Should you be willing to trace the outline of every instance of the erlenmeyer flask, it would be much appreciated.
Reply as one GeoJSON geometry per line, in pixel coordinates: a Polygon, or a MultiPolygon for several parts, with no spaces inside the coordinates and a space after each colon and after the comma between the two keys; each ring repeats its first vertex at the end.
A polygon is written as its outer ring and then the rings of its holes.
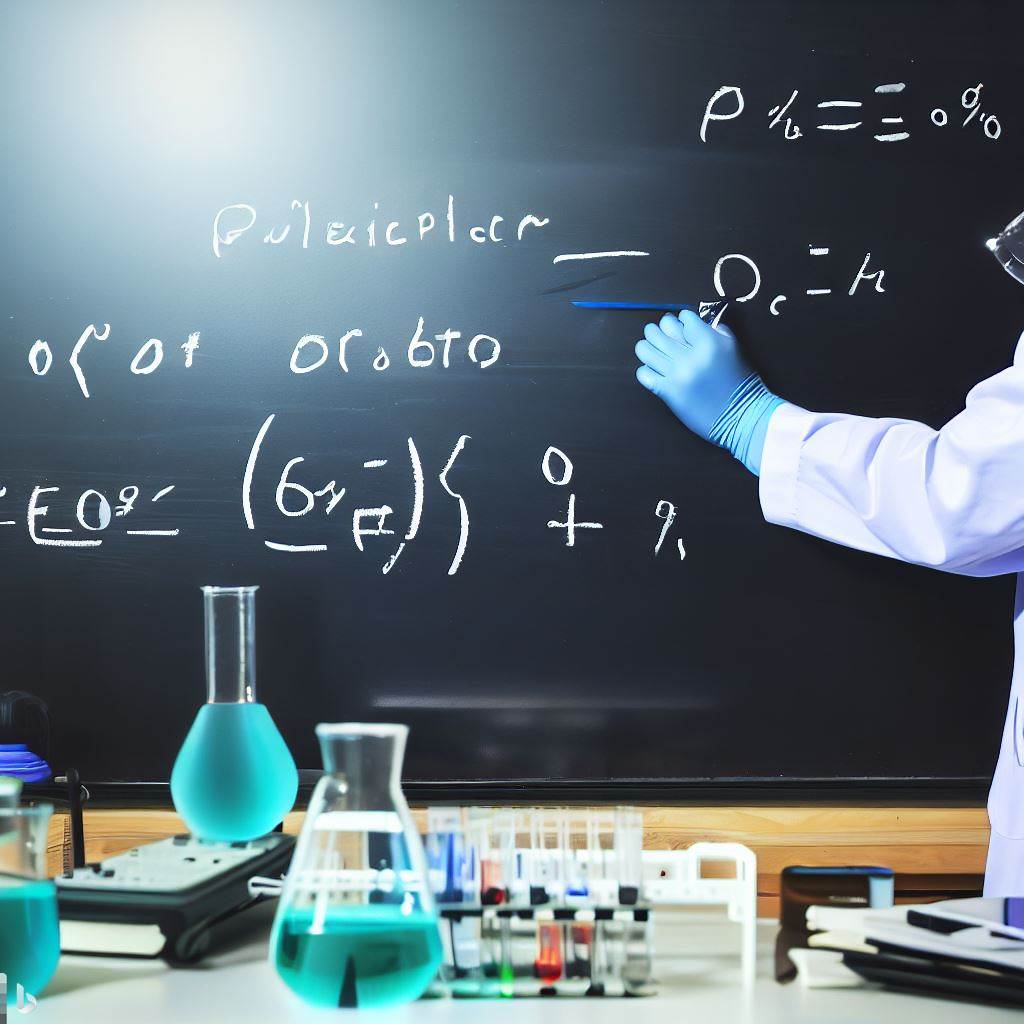
{"type": "Polygon", "coordinates": [[[171,774],[171,793],[175,807],[195,837],[217,841],[247,841],[269,833],[293,806],[299,781],[294,761],[266,707],[255,699],[254,587],[229,588],[203,587],[205,610],[206,667],[209,701],[201,707],[179,752],[171,774]]]}
{"type": "Polygon", "coordinates": [[[302,998],[315,1005],[346,1008],[391,1006],[419,997],[435,976],[442,954],[437,915],[428,883],[423,848],[400,787],[401,766],[408,729],[404,726],[346,723],[316,727],[326,772],[315,788],[282,891],[270,946],[270,957],[282,979],[302,998]]]}
{"type": "Polygon", "coordinates": [[[8,789],[0,814],[0,972],[6,976],[8,998],[13,1005],[18,984],[30,995],[37,996],[53,975],[59,959],[60,948],[56,889],[53,881],[46,876],[46,846],[48,827],[53,808],[49,803],[20,808],[10,803],[8,789]]]}

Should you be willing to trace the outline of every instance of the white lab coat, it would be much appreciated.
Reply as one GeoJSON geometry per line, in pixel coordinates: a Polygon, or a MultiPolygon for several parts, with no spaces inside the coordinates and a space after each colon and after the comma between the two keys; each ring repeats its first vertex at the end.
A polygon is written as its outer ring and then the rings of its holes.
{"type": "Polygon", "coordinates": [[[780,405],[770,420],[762,457],[759,494],[765,519],[855,548],[964,575],[1018,574],[1014,618],[1016,656],[1007,715],[989,801],[991,835],[985,885],[986,896],[1024,896],[1024,335],[1020,336],[1012,366],[978,385],[968,394],[964,410],[938,431],[918,422],[810,412],[790,404],[780,405]]]}

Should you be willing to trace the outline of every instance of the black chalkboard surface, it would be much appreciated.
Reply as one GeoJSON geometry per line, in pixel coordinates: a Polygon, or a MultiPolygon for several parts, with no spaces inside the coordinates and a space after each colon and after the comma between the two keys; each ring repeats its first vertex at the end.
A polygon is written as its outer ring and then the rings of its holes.
{"type": "Polygon", "coordinates": [[[771,387],[804,407],[945,422],[974,383],[1007,365],[1024,319],[1024,296],[982,247],[1023,206],[1024,118],[1020,3],[587,0],[21,4],[0,11],[4,266],[0,281],[0,638],[5,686],[38,693],[52,706],[55,765],[77,765],[87,780],[163,780],[204,692],[200,584],[259,584],[259,689],[303,769],[320,765],[312,728],[319,720],[400,720],[413,726],[406,777],[458,784],[563,781],[609,793],[632,782],[881,781],[981,787],[992,770],[1010,671],[1011,580],[959,579],[842,549],[763,522],[754,478],[722,452],[695,439],[633,379],[644,314],[579,311],[571,299],[694,301],[726,292],[737,298],[726,315],[771,387]]]}

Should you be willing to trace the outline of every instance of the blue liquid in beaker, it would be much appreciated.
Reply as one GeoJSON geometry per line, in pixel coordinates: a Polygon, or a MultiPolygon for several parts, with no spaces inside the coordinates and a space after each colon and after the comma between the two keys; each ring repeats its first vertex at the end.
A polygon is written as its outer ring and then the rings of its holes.
{"type": "Polygon", "coordinates": [[[56,970],[60,952],[59,928],[55,886],[52,881],[29,879],[0,875],[0,973],[6,974],[8,997],[12,1005],[17,983],[29,993],[35,996],[41,992],[56,970]]]}
{"type": "Polygon", "coordinates": [[[414,1000],[424,992],[437,973],[442,954],[436,915],[419,910],[403,913],[400,907],[387,904],[373,904],[331,909],[315,932],[312,910],[288,912],[277,924],[273,944],[277,972],[290,988],[308,1002],[318,1006],[352,1008],[387,1007],[414,1000]]]}
{"type": "Polygon", "coordinates": [[[294,761],[266,707],[258,703],[210,703],[202,706],[179,752],[170,778],[173,803],[194,836],[211,841],[240,841],[253,839],[270,832],[293,806],[297,791],[298,778],[294,761]]]}

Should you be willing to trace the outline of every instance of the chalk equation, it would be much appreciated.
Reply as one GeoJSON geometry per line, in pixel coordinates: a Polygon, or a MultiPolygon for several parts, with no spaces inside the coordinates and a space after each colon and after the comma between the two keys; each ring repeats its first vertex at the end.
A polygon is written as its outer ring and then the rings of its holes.
{"type": "MultiPolygon", "coordinates": [[[[714,271],[714,289],[719,296],[741,303],[755,299],[762,292],[762,275],[758,264],[749,256],[738,252],[724,255],[717,261],[714,271]],[[739,286],[727,289],[725,282],[727,276],[733,282],[740,281],[739,286]]],[[[861,288],[877,294],[885,293],[885,269],[875,266],[871,252],[865,253],[859,264],[846,262],[848,258],[844,256],[845,278],[840,289],[834,289],[831,285],[831,278],[813,281],[816,286],[803,289],[803,295],[807,298],[817,301],[831,295],[836,291],[842,291],[848,296],[855,296],[861,288]]],[[[808,255],[816,261],[832,255],[830,246],[808,244],[808,255]]],[[[783,293],[777,293],[769,302],[770,313],[774,316],[780,315],[788,297],[783,293]]]]}
{"type": "Polygon", "coordinates": [[[490,213],[478,223],[465,223],[457,217],[455,195],[448,194],[444,212],[422,211],[406,222],[385,215],[378,200],[373,202],[371,211],[354,222],[313,216],[310,200],[293,199],[284,221],[270,219],[265,230],[261,229],[250,235],[260,220],[255,207],[245,202],[232,203],[221,208],[213,217],[211,237],[212,253],[218,259],[224,258],[226,249],[236,244],[244,236],[271,246],[289,245],[308,250],[312,245],[335,250],[350,248],[395,248],[438,240],[453,244],[458,240],[468,240],[480,246],[522,241],[527,232],[544,228],[550,220],[530,212],[522,212],[510,217],[504,214],[490,213]]]}
{"type": "MultiPolygon", "coordinates": [[[[125,526],[120,532],[125,537],[169,538],[178,537],[181,529],[131,528],[127,522],[129,515],[133,524],[145,517],[143,509],[168,497],[176,489],[174,484],[165,485],[147,496],[138,485],[129,484],[120,488],[114,500],[95,488],[87,488],[70,498],[70,505],[63,509],[64,517],[59,519],[59,512],[51,512],[51,506],[59,499],[66,500],[61,487],[35,485],[27,501],[25,523],[31,543],[41,547],[72,548],[100,547],[104,538],[95,535],[104,533],[112,527],[125,526]],[[40,519],[50,523],[57,519],[66,525],[40,525],[40,519]]],[[[15,527],[20,524],[14,519],[0,519],[0,527],[15,527]]],[[[7,486],[0,486],[0,502],[8,498],[7,486]]]]}
{"type": "MultiPolygon", "coordinates": [[[[280,365],[295,376],[329,373],[385,373],[396,361],[420,371],[434,366],[446,371],[458,363],[486,370],[498,363],[502,356],[502,340],[495,334],[448,324],[430,323],[425,315],[421,315],[401,340],[373,338],[361,327],[345,327],[329,340],[326,335],[310,333],[298,338],[286,353],[283,343],[280,365]]],[[[861,254],[838,253],[842,270],[830,269],[831,246],[811,243],[807,246],[810,257],[821,261],[821,280],[816,278],[801,290],[803,297],[817,301],[829,295],[843,293],[852,297],[862,289],[884,294],[886,270],[878,265],[870,252],[861,254]]],[[[65,356],[57,343],[39,337],[28,347],[26,361],[33,377],[46,379],[66,363],[85,399],[92,397],[87,369],[89,348],[111,340],[111,323],[85,325],[65,356]]],[[[129,374],[135,377],[148,377],[173,361],[181,370],[192,371],[201,348],[202,330],[184,330],[179,338],[166,343],[160,338],[129,339],[125,361],[129,374]]],[[[750,302],[763,293],[762,269],[754,258],[740,251],[722,255],[714,265],[712,280],[716,295],[738,303],[750,302]]],[[[768,302],[772,316],[780,315],[790,296],[778,291],[768,302]]],[[[595,255],[649,255],[640,252],[595,255]]],[[[570,254],[583,259],[585,254],[570,254]]]]}
{"type": "MultiPolygon", "coordinates": [[[[362,505],[354,496],[350,508],[342,512],[346,530],[359,553],[368,550],[368,538],[388,538],[380,573],[387,576],[410,545],[418,538],[424,514],[427,471],[414,437],[409,436],[401,458],[408,468],[411,497],[408,515],[399,523],[393,504],[362,505]]],[[[309,517],[327,527],[329,519],[347,498],[350,485],[340,486],[336,478],[322,480],[301,479],[305,456],[296,454],[271,470],[276,480],[271,515],[286,520],[309,517]]],[[[471,531],[470,505],[464,493],[453,486],[458,459],[472,438],[464,433],[455,440],[443,466],[431,468],[446,496],[445,503],[457,529],[447,575],[457,575],[466,553],[471,531]]],[[[253,505],[255,476],[261,461],[264,442],[278,415],[272,412],[263,422],[250,449],[242,477],[241,498],[243,519],[248,530],[258,531],[253,505]]],[[[549,445],[541,460],[539,468],[545,480],[554,487],[569,487],[574,473],[573,461],[563,450],[549,445]]],[[[577,518],[575,490],[568,494],[564,519],[548,519],[546,528],[563,532],[566,547],[576,547],[578,530],[603,530],[603,523],[577,518]]],[[[336,531],[326,529],[324,539],[303,543],[286,542],[267,536],[262,543],[270,550],[295,555],[322,554],[328,551],[336,531]]],[[[657,557],[676,517],[676,505],[664,499],[657,503],[654,516],[662,521],[654,548],[657,557]]],[[[373,473],[386,467],[392,458],[379,455],[362,461],[362,471],[373,473]]],[[[686,555],[681,538],[676,545],[681,561],[686,555]]]]}
{"type": "MultiPolygon", "coordinates": [[[[435,323],[428,326],[427,316],[419,315],[407,335],[399,340],[374,338],[360,327],[345,327],[329,340],[326,335],[309,333],[282,345],[281,366],[297,376],[328,373],[385,373],[396,360],[418,371],[437,366],[445,371],[459,363],[487,370],[502,358],[502,342],[498,336],[479,330],[468,330],[435,323]]],[[[48,378],[66,364],[85,400],[93,397],[87,370],[89,348],[111,340],[111,323],[86,325],[64,355],[59,344],[39,337],[27,348],[26,362],[34,378],[48,378]]],[[[130,338],[124,362],[133,377],[148,377],[172,362],[182,370],[193,371],[204,333],[197,329],[183,331],[179,338],[168,342],[153,336],[143,341],[130,338]]],[[[840,253],[841,278],[827,268],[829,261],[822,260],[822,277],[801,290],[804,297],[816,300],[837,293],[854,296],[862,289],[885,294],[885,269],[876,265],[871,252],[863,254],[840,253]]],[[[763,277],[759,264],[748,254],[736,252],[719,257],[711,274],[716,295],[742,304],[762,295],[763,277]]],[[[789,295],[779,292],[768,302],[772,316],[780,315],[789,295]]],[[[830,245],[808,244],[809,255],[816,260],[833,255],[830,245]]]]}
{"type": "MultiPolygon", "coordinates": [[[[305,456],[297,455],[285,461],[279,473],[274,491],[274,511],[287,519],[313,517],[327,521],[348,495],[349,486],[339,486],[336,479],[321,482],[299,481],[299,468],[305,461],[305,456]]],[[[396,545],[383,563],[381,571],[385,576],[391,571],[406,548],[418,535],[424,510],[425,484],[423,463],[414,438],[406,440],[412,490],[412,501],[407,525],[396,545]]],[[[458,520],[458,537],[448,571],[449,576],[458,573],[469,539],[470,519],[468,506],[463,496],[450,486],[449,475],[470,437],[462,434],[454,444],[447,461],[436,478],[457,510],[458,520]]],[[[372,506],[354,505],[346,517],[351,526],[352,541],[359,552],[365,551],[364,538],[396,537],[396,530],[387,524],[396,511],[389,503],[372,506]]],[[[256,531],[256,523],[253,507],[254,481],[264,441],[277,416],[271,413],[260,427],[251,446],[243,474],[241,492],[242,516],[249,531],[256,531]]],[[[296,554],[324,553],[330,547],[326,541],[297,544],[265,538],[263,544],[271,550],[296,554]]],[[[387,466],[391,459],[376,457],[363,460],[362,471],[374,472],[387,466]]]]}
{"type": "MultiPolygon", "coordinates": [[[[439,332],[427,329],[425,316],[419,316],[407,339],[393,344],[391,350],[397,349],[402,360],[415,369],[424,369],[436,365],[448,370],[456,361],[462,361],[485,370],[498,362],[502,351],[501,341],[490,333],[458,331],[449,325],[439,332]]],[[[288,356],[280,362],[296,375],[305,375],[321,370],[329,361],[336,362],[340,373],[362,370],[382,373],[391,367],[392,359],[388,349],[366,336],[362,328],[350,328],[341,333],[336,343],[316,334],[303,335],[294,343],[288,356]]],[[[140,344],[133,339],[125,362],[131,376],[144,377],[157,373],[177,347],[181,349],[180,368],[191,371],[201,343],[201,331],[193,330],[181,344],[150,338],[140,344]]],[[[83,397],[89,399],[92,395],[83,355],[91,344],[109,341],[112,325],[105,323],[100,327],[92,323],[85,327],[58,366],[65,361],[83,397]]],[[[27,362],[33,377],[47,378],[56,367],[55,345],[44,339],[36,339],[28,349],[27,362]]]]}
{"type": "MultiPolygon", "coordinates": [[[[82,331],[72,347],[66,361],[84,398],[91,398],[87,375],[81,363],[81,356],[88,345],[98,342],[106,342],[110,337],[111,325],[105,322],[101,328],[89,323],[82,331]]],[[[155,372],[163,364],[165,356],[165,345],[161,339],[149,338],[136,349],[129,363],[129,372],[135,376],[147,376],[155,372]]],[[[27,358],[32,374],[37,377],[47,377],[53,368],[55,359],[53,347],[46,339],[36,339],[29,349],[27,358]]],[[[200,346],[200,331],[191,331],[181,346],[183,368],[192,369],[195,354],[200,346]]]]}
{"type": "MultiPolygon", "coordinates": [[[[800,89],[793,89],[788,97],[769,109],[766,116],[767,131],[777,134],[788,143],[806,138],[808,132],[832,134],[839,133],[870,133],[874,141],[881,143],[902,143],[911,139],[911,128],[901,105],[907,85],[904,81],[875,84],[868,99],[845,97],[815,98],[801,97],[800,89]]],[[[984,83],[979,81],[960,92],[959,107],[948,112],[947,106],[935,106],[921,118],[923,124],[944,128],[957,120],[963,130],[973,123],[988,141],[999,141],[1003,128],[998,116],[982,107],[984,83]]],[[[698,133],[701,141],[707,143],[711,124],[733,121],[745,115],[747,105],[740,85],[723,85],[707,101],[698,133]]]]}
{"type": "MultiPolygon", "coordinates": [[[[425,333],[425,318],[420,316],[409,341],[400,348],[405,360],[412,368],[424,368],[432,366],[439,360],[442,367],[447,370],[455,359],[465,359],[483,370],[497,363],[501,353],[501,344],[498,338],[484,333],[466,334],[449,326],[441,333],[425,333]]],[[[369,344],[361,328],[351,328],[340,335],[337,345],[337,363],[342,373],[350,373],[350,345],[354,350],[362,347],[364,356],[360,364],[380,373],[391,367],[391,358],[384,346],[369,344]]],[[[291,373],[302,375],[321,370],[333,357],[333,344],[327,342],[324,336],[310,334],[300,338],[293,349],[289,362],[291,373]]]]}
{"type": "MultiPolygon", "coordinates": [[[[396,508],[400,501],[369,504],[359,498],[364,477],[386,468],[394,457],[393,453],[375,453],[361,462],[360,476],[340,484],[337,478],[312,479],[301,454],[265,466],[273,481],[272,500],[261,503],[259,529],[254,503],[267,497],[254,483],[264,461],[263,445],[278,415],[271,412],[261,425],[250,446],[241,477],[241,517],[246,529],[259,535],[266,549],[289,555],[324,554],[338,541],[339,528],[358,552],[383,557],[380,572],[387,576],[419,535],[426,509],[427,477],[434,476],[445,495],[443,513],[451,519],[454,536],[447,574],[457,575],[468,550],[472,528],[471,499],[458,479],[458,461],[473,437],[463,433],[456,437],[442,465],[426,466],[414,437],[409,436],[399,457],[408,471],[408,514],[400,520],[396,508]],[[296,520],[314,524],[320,535],[310,542],[297,543],[264,534],[264,519],[272,518],[271,530],[296,520]]],[[[176,489],[172,483],[147,492],[137,484],[126,484],[110,495],[90,486],[78,492],[55,485],[36,484],[26,500],[24,519],[0,518],[0,527],[24,526],[32,544],[46,548],[98,548],[112,535],[134,538],[171,539],[183,536],[182,526],[156,528],[146,521],[146,511],[169,497],[176,489]]],[[[577,515],[577,490],[573,487],[564,503],[564,512],[546,520],[546,529],[557,532],[568,549],[578,546],[581,531],[604,531],[604,523],[577,515]]],[[[571,487],[576,467],[565,451],[551,444],[539,459],[539,472],[553,488],[571,487]]],[[[652,538],[653,557],[658,556],[677,519],[676,503],[660,498],[653,511],[652,538]]],[[[0,513],[14,504],[6,486],[0,486],[0,513]]],[[[686,557],[682,538],[675,538],[680,561],[686,557]]],[[[545,521],[538,514],[538,537],[542,536],[545,521]]]]}

